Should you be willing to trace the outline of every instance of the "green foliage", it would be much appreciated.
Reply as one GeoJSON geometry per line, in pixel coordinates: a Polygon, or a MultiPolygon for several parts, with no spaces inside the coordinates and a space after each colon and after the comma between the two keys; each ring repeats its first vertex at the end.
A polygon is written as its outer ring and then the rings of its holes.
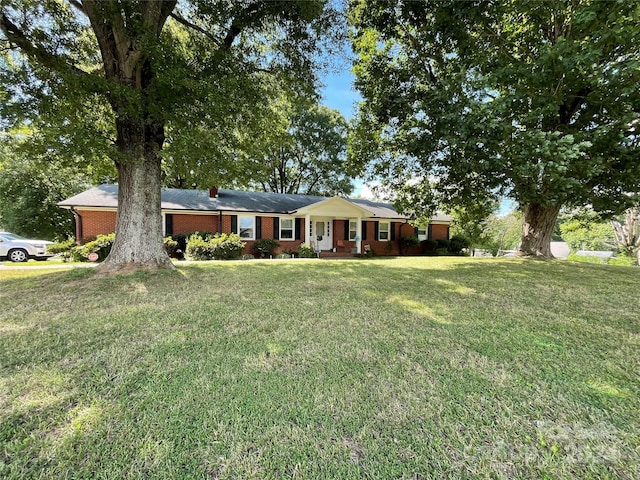
{"type": "Polygon", "coordinates": [[[426,239],[421,242],[422,248],[425,253],[430,253],[435,252],[436,248],[438,247],[438,243],[436,240],[430,239],[426,239]]]}
{"type": "Polygon", "coordinates": [[[264,239],[259,239],[254,242],[253,249],[254,253],[261,258],[268,258],[272,256],[274,249],[281,245],[274,239],[262,238],[264,239]]]}
{"type": "Polygon", "coordinates": [[[255,158],[261,170],[256,173],[249,186],[279,193],[317,195],[349,195],[353,190],[351,179],[346,172],[345,162],[346,161],[348,124],[340,112],[318,104],[315,100],[304,98],[283,99],[282,97],[273,102],[273,127],[265,132],[266,140],[255,158]]]}
{"type": "Polygon", "coordinates": [[[111,250],[115,237],[115,233],[111,233],[106,235],[99,234],[95,240],[88,242],[82,246],[78,247],[80,255],[86,259],[87,259],[91,253],[97,253],[99,262],[103,261],[107,257],[111,250]]]}
{"type": "MultiPolygon", "coordinates": [[[[71,163],[81,158],[94,167],[108,157],[118,169],[119,184],[126,194],[120,197],[119,216],[126,215],[136,203],[135,188],[153,189],[158,195],[163,175],[167,184],[193,187],[193,176],[209,185],[245,180],[254,169],[249,167],[263,131],[268,131],[271,101],[283,91],[312,97],[318,84],[315,69],[325,60],[319,53],[343,33],[340,15],[331,3],[316,0],[252,2],[195,0],[190,2],[125,0],[116,2],[2,2],[0,9],[0,96],[0,116],[3,125],[30,124],[48,140],[37,145],[71,163]],[[148,177],[143,182],[131,181],[135,174],[148,177]]],[[[157,240],[142,224],[124,220],[117,225],[129,235],[154,245],[135,252],[136,246],[118,242],[123,258],[135,257],[138,266],[168,264],[157,240]]],[[[152,227],[160,221],[160,203],[149,202],[144,206],[152,227]]]]}
{"type": "Polygon", "coordinates": [[[620,211],[635,201],[623,192],[638,192],[640,169],[636,168],[640,145],[636,126],[640,101],[638,43],[640,32],[640,12],[636,2],[462,2],[455,0],[398,3],[379,0],[351,1],[349,15],[357,60],[354,66],[356,85],[362,96],[350,146],[350,160],[369,178],[380,178],[401,194],[406,211],[420,215],[423,210],[441,204],[468,208],[491,200],[496,194],[510,198],[534,216],[561,206],[593,205],[597,211],[620,211]]]}
{"type": "Polygon", "coordinates": [[[621,256],[613,257],[609,258],[608,263],[609,265],[630,266],[639,266],[638,258],[624,255],[619,255],[621,256]]]}
{"type": "Polygon", "coordinates": [[[448,250],[450,245],[450,240],[444,239],[437,239],[436,242],[436,249],[439,249],[448,250]]]}
{"type": "Polygon", "coordinates": [[[400,239],[400,253],[401,255],[405,253],[411,248],[417,246],[420,242],[417,236],[413,235],[411,236],[402,236],[400,239]]]}
{"type": "Polygon", "coordinates": [[[78,262],[85,261],[88,259],[81,254],[81,247],[78,246],[74,238],[70,237],[65,241],[55,243],[47,247],[48,252],[56,255],[60,255],[66,263],[67,262],[71,261],[78,262]]]}
{"type": "Polygon", "coordinates": [[[494,257],[502,250],[513,250],[517,248],[520,241],[522,228],[522,214],[516,211],[503,216],[491,215],[483,222],[483,232],[480,243],[476,246],[490,251],[494,257]]]}
{"type": "Polygon", "coordinates": [[[581,210],[571,214],[563,215],[559,223],[559,227],[563,240],[568,244],[572,251],[583,250],[610,250],[614,242],[614,231],[609,222],[603,222],[595,212],[588,210],[581,210]]]}
{"type": "Polygon", "coordinates": [[[163,244],[166,251],[170,258],[178,258],[176,259],[184,258],[183,250],[179,248],[179,243],[170,236],[168,236],[163,239],[163,244]]]}
{"type": "Polygon", "coordinates": [[[456,235],[450,238],[448,249],[449,253],[456,255],[462,253],[462,250],[470,247],[470,241],[465,237],[460,235],[456,235]]]}
{"type": "Polygon", "coordinates": [[[0,135],[0,224],[4,229],[29,238],[62,239],[74,234],[74,221],[71,212],[58,207],[57,203],[89,187],[92,180],[96,178],[81,158],[69,159],[61,157],[54,152],[39,152],[33,145],[38,142],[39,133],[24,129],[0,135]]]}
{"type": "Polygon", "coordinates": [[[314,258],[318,256],[316,254],[312,247],[304,243],[302,243],[298,246],[297,250],[299,258],[314,258]]]}
{"type": "Polygon", "coordinates": [[[228,260],[240,258],[242,252],[247,243],[241,241],[239,235],[223,233],[224,234],[216,234],[209,238],[204,238],[199,234],[194,234],[190,236],[187,244],[186,254],[188,258],[195,260],[228,260]]]}
{"type": "Polygon", "coordinates": [[[189,238],[187,242],[186,253],[187,258],[194,260],[209,260],[213,259],[213,254],[212,247],[209,241],[204,239],[203,237],[198,234],[192,234],[189,238]]]}

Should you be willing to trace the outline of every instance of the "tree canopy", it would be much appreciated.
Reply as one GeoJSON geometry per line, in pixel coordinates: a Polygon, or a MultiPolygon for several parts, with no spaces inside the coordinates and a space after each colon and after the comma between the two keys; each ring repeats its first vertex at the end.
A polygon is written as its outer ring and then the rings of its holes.
{"type": "Polygon", "coordinates": [[[331,38],[330,31],[336,24],[335,12],[320,0],[283,1],[213,0],[184,2],[116,0],[102,1],[78,0],[42,2],[15,0],[2,2],[0,13],[0,42],[4,53],[0,66],[2,104],[0,112],[5,125],[27,123],[40,130],[49,130],[52,148],[89,156],[105,154],[114,161],[118,175],[119,201],[115,242],[109,257],[101,267],[105,272],[123,267],[148,268],[171,266],[162,246],[162,224],[160,210],[160,192],[163,160],[189,164],[181,154],[187,146],[202,155],[192,155],[193,162],[209,162],[212,171],[222,175],[235,168],[236,158],[228,153],[237,145],[247,143],[246,133],[256,126],[269,103],[269,85],[265,78],[277,78],[277,83],[302,90],[315,86],[314,68],[321,58],[317,53],[322,42],[331,38]],[[172,151],[163,152],[168,134],[174,141],[172,151]],[[209,156],[201,153],[211,148],[209,156]]]}
{"type": "Polygon", "coordinates": [[[635,201],[630,193],[640,192],[639,145],[637,132],[640,112],[640,7],[638,2],[611,2],[571,0],[553,2],[489,1],[484,2],[355,0],[351,4],[349,15],[357,60],[354,68],[357,86],[363,97],[351,150],[352,157],[371,161],[364,166],[370,176],[383,178],[416,199],[408,204],[429,208],[435,204],[470,205],[499,194],[517,201],[523,213],[524,222],[520,248],[524,254],[551,257],[549,242],[560,207],[591,205],[597,210],[610,213],[621,211],[635,201]]]}
{"type": "Polygon", "coordinates": [[[325,195],[349,195],[354,187],[347,173],[345,165],[347,150],[348,124],[340,112],[319,104],[311,99],[287,99],[282,97],[275,107],[274,124],[262,148],[254,157],[259,168],[250,184],[265,191],[292,194],[325,195]]]}

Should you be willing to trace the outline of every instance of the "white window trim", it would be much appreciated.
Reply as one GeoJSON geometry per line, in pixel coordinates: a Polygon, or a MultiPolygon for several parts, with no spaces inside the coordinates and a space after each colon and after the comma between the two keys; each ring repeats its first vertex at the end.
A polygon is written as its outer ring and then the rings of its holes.
{"type": "Polygon", "coordinates": [[[296,233],[295,229],[296,225],[295,218],[293,217],[284,217],[286,218],[281,217],[279,221],[280,226],[279,227],[279,239],[285,241],[294,241],[296,237],[296,233]],[[282,234],[283,230],[290,230],[292,235],[291,238],[283,238],[282,234]],[[283,229],[282,224],[283,224],[283,220],[286,221],[291,221],[291,225],[292,224],[290,229],[289,228],[283,229]]]}
{"type": "Polygon", "coordinates": [[[355,220],[349,220],[349,241],[355,241],[358,236],[358,222],[355,220]],[[354,225],[354,230],[350,229],[352,224],[354,225]],[[353,232],[353,237],[352,235],[353,232]]]}
{"type": "Polygon", "coordinates": [[[417,227],[417,236],[418,240],[422,241],[427,239],[428,237],[428,227],[417,227]],[[420,233],[422,231],[425,233],[420,233]]]}
{"type": "Polygon", "coordinates": [[[391,222],[388,221],[384,222],[380,222],[379,220],[378,225],[378,241],[389,241],[390,237],[391,222]],[[381,238],[381,233],[384,233],[382,232],[386,232],[387,236],[387,238],[385,239],[381,238]],[[387,225],[386,231],[381,228],[383,224],[387,225]]]}
{"type": "Polygon", "coordinates": [[[236,232],[240,237],[242,241],[243,240],[255,240],[256,230],[256,225],[255,218],[254,216],[244,215],[238,215],[237,222],[237,232],[236,232]],[[243,219],[249,219],[251,220],[251,224],[252,236],[250,237],[244,237],[240,236],[241,229],[241,220],[243,219]]]}

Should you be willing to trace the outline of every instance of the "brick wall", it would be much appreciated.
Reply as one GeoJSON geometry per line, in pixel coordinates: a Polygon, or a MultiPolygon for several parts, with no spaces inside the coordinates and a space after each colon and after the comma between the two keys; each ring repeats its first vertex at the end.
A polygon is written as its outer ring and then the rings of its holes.
{"type": "Polygon", "coordinates": [[[187,234],[195,232],[210,232],[215,233],[219,231],[219,215],[200,215],[178,214],[173,214],[173,234],[187,234]]]}
{"type": "Polygon", "coordinates": [[[116,219],[116,211],[111,211],[76,210],[81,219],[81,228],[80,243],[85,243],[94,239],[100,234],[108,234],[115,231],[116,219]]]}
{"type": "Polygon", "coordinates": [[[437,240],[441,239],[445,240],[449,239],[449,225],[441,224],[431,224],[432,234],[432,239],[437,240]]]}

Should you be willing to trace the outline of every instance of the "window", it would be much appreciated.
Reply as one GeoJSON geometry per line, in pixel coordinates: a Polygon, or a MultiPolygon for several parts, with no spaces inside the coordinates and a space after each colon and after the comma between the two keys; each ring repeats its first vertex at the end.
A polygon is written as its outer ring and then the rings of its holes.
{"type": "Polygon", "coordinates": [[[283,218],[285,219],[280,219],[280,239],[285,240],[294,240],[294,219],[289,219],[283,218]]]}
{"type": "Polygon", "coordinates": [[[427,231],[426,227],[417,227],[417,234],[418,240],[422,241],[427,239],[428,238],[427,231]]]}
{"type": "Polygon", "coordinates": [[[389,222],[379,222],[379,229],[378,240],[383,241],[389,240],[389,222]]]}
{"type": "Polygon", "coordinates": [[[349,240],[351,241],[355,241],[357,236],[357,222],[355,221],[349,221],[349,240]]]}
{"type": "Polygon", "coordinates": [[[245,217],[240,216],[242,217],[238,217],[238,233],[241,239],[247,239],[251,240],[255,238],[254,217],[244,216],[245,217]]]}

